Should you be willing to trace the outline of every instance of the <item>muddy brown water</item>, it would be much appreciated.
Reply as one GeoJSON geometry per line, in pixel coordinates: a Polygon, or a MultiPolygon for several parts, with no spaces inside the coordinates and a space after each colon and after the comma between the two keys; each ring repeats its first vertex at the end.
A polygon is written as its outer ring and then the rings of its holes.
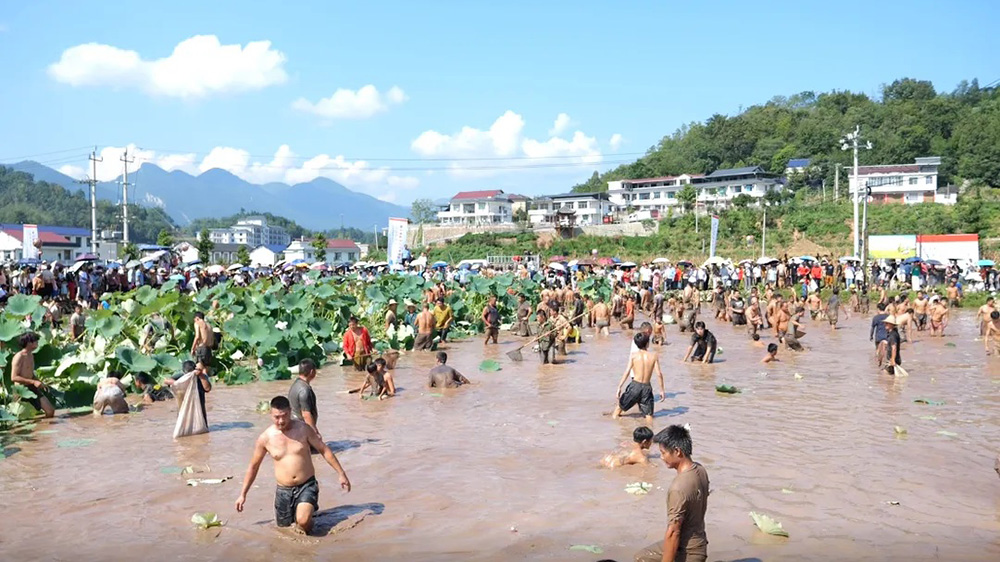
{"type": "MultiPolygon", "coordinates": [[[[608,338],[587,337],[562,366],[543,367],[527,352],[523,363],[511,363],[504,354],[522,340],[507,336],[486,351],[478,340],[450,344],[451,363],[476,383],[435,397],[423,387],[432,355],[406,354],[396,372],[399,396],[380,403],[338,393],[360,383],[358,375],[335,366],[323,369],[314,384],[319,401],[319,429],[337,452],[355,487],[349,494],[339,491],[335,472],[324,464],[316,469],[321,488],[318,536],[304,537],[273,526],[273,465],[266,459],[242,515],[233,508],[255,437],[269,424],[268,417],[255,411],[256,403],[288,390],[288,381],[215,389],[208,397],[211,434],[172,441],[176,405],[163,402],[131,416],[62,418],[40,423],[30,439],[8,446],[0,467],[4,515],[0,530],[0,560],[104,560],[136,558],[155,560],[629,560],[637,549],[663,537],[666,489],[674,475],[656,458],[651,466],[598,469],[598,460],[628,438],[642,418],[609,419],[616,385],[628,356],[628,335],[618,329],[608,338]],[[190,465],[211,470],[195,477],[234,477],[221,485],[185,486],[186,476],[161,471],[190,465]],[[194,528],[189,517],[200,511],[218,511],[226,526],[205,531],[194,528]],[[648,496],[630,496],[623,488],[636,480],[654,484],[648,496]],[[486,374],[477,368],[484,358],[500,359],[504,370],[486,374]],[[576,544],[600,546],[603,555],[568,550],[576,544]],[[95,440],[83,447],[59,446],[78,439],[95,440]]],[[[695,458],[708,468],[712,485],[707,521],[710,560],[1000,560],[1000,482],[991,466],[1000,446],[1000,358],[988,358],[974,338],[972,315],[958,314],[944,339],[919,338],[902,351],[910,377],[898,380],[877,374],[871,362],[867,319],[847,319],[835,334],[822,323],[809,324],[805,355],[780,354],[781,363],[768,367],[757,363],[764,353],[728,326],[709,322],[721,342],[721,362],[712,366],[679,364],[686,342],[673,325],[661,354],[669,398],[656,406],[655,430],[675,422],[691,424],[695,458]],[[773,516],[791,535],[785,539],[760,534],[747,515],[752,510],[773,516]],[[716,394],[719,382],[741,387],[741,395],[716,394]],[[946,402],[942,405],[918,405],[917,398],[946,402]]]]}

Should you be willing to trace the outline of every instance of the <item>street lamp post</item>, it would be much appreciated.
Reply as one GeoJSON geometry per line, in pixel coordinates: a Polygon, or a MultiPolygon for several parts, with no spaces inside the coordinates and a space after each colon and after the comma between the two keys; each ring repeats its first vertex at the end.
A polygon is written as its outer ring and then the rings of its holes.
{"type": "Polygon", "coordinates": [[[851,195],[853,200],[853,248],[855,257],[860,257],[858,253],[860,251],[859,244],[859,196],[860,190],[858,148],[872,149],[872,142],[861,143],[860,126],[856,125],[855,130],[841,139],[842,150],[849,150],[853,149],[853,169],[854,187],[851,195]]]}

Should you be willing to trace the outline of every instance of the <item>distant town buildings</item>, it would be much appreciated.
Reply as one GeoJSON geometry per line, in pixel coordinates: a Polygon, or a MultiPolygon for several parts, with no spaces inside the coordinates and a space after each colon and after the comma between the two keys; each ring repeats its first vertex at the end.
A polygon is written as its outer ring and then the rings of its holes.
{"type": "Polygon", "coordinates": [[[268,224],[266,218],[261,216],[251,216],[240,220],[229,228],[213,229],[209,230],[209,239],[216,244],[235,244],[244,245],[254,248],[264,245],[288,245],[291,241],[290,236],[284,228],[268,224]]]}
{"type": "Polygon", "coordinates": [[[605,216],[611,214],[615,207],[610,201],[608,193],[567,193],[558,195],[542,196],[532,200],[528,213],[529,220],[532,225],[543,225],[548,224],[557,225],[561,222],[568,222],[568,216],[573,215],[575,224],[581,226],[603,224],[605,216]]]}
{"type": "Polygon", "coordinates": [[[449,202],[447,208],[440,206],[437,215],[440,225],[454,225],[477,226],[508,224],[513,223],[513,202],[510,197],[501,190],[483,190],[479,191],[466,191],[457,193],[449,202]]]}
{"type": "Polygon", "coordinates": [[[849,181],[849,193],[855,194],[860,184],[862,190],[868,187],[871,191],[870,203],[899,203],[910,204],[933,202],[950,205],[957,203],[957,190],[948,186],[939,188],[938,183],[938,170],[941,163],[941,157],[919,157],[911,164],[899,164],[860,166],[858,172],[860,180],[854,177],[852,168],[848,167],[849,181]]]}
{"type": "MultiPolygon", "coordinates": [[[[336,265],[347,262],[355,262],[359,260],[361,251],[357,244],[351,240],[343,239],[329,239],[325,252],[325,263],[332,265],[336,265]]],[[[312,240],[300,239],[291,242],[283,252],[285,262],[292,262],[299,259],[311,264],[317,261],[316,252],[312,245],[312,240]]]]}
{"type": "MultiPolygon", "coordinates": [[[[38,232],[41,243],[40,259],[51,262],[58,261],[65,263],[74,261],[77,256],[91,251],[91,230],[83,228],[38,225],[38,232]]],[[[0,224],[0,261],[16,261],[22,259],[23,239],[23,224],[0,224]]]]}
{"type": "Polygon", "coordinates": [[[691,185],[696,191],[696,205],[712,205],[717,208],[726,208],[734,198],[742,194],[757,199],[764,197],[768,192],[784,190],[784,179],[775,174],[767,174],[760,166],[750,166],[741,168],[717,170],[708,175],[694,174],[685,174],[674,176],[612,181],[608,182],[608,193],[611,203],[620,208],[631,208],[638,211],[650,211],[655,218],[662,211],[670,209],[680,212],[683,208],[677,194],[687,185],[691,185]]]}

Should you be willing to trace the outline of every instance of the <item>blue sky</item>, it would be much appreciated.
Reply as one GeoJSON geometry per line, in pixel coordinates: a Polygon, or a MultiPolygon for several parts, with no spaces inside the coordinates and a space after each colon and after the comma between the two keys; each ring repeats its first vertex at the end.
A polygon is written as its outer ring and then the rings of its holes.
{"type": "Polygon", "coordinates": [[[999,2],[921,2],[536,2],[185,2],[155,3],[16,1],[0,0],[0,162],[27,157],[80,176],[91,145],[107,157],[98,176],[115,177],[121,147],[132,146],[141,160],[195,173],[213,167],[223,167],[251,181],[305,181],[322,174],[360,191],[404,205],[419,197],[444,198],[460,190],[499,188],[528,195],[563,192],[592,173],[629,161],[681,125],[806,90],[849,89],[875,95],[882,84],[904,76],[932,80],[939,90],[951,90],[960,80],[976,78],[984,85],[1000,78],[999,2]]]}

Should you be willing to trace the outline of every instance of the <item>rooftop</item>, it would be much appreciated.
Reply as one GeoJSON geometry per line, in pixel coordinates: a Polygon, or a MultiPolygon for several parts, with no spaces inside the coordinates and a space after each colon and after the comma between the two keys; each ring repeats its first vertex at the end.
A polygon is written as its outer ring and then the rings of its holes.
{"type": "Polygon", "coordinates": [[[647,178],[631,179],[622,180],[623,183],[643,183],[664,181],[668,181],[685,178],[699,178],[704,177],[704,174],[680,174],[682,175],[647,178]]]}
{"type": "MultiPolygon", "coordinates": [[[[70,227],[56,226],[38,225],[39,232],[50,232],[62,236],[91,236],[91,231],[86,228],[70,227]]],[[[23,228],[23,224],[11,223],[0,224],[0,229],[7,230],[16,230],[21,231],[23,228]]]]}
{"type": "MultiPolygon", "coordinates": [[[[75,245],[70,240],[63,236],[54,233],[54,232],[42,230],[39,227],[39,239],[43,245],[75,245]]],[[[3,232],[16,239],[23,242],[23,228],[7,228],[4,224],[3,232]]]]}
{"type": "Polygon", "coordinates": [[[805,167],[809,166],[811,162],[811,158],[799,158],[797,159],[790,159],[787,164],[787,168],[798,168],[805,167]]]}
{"type": "MultiPolygon", "coordinates": [[[[859,175],[883,174],[904,173],[916,173],[920,171],[920,167],[915,164],[895,164],[891,165],[883,165],[859,166],[859,175]]],[[[849,168],[849,175],[853,175],[853,170],[849,168]]]]}
{"type": "Polygon", "coordinates": [[[279,253],[284,252],[287,246],[279,244],[272,244],[270,245],[262,245],[255,248],[254,247],[254,251],[264,248],[274,253],[279,253]]]}
{"type": "Polygon", "coordinates": [[[608,200],[610,196],[605,192],[571,192],[562,194],[544,196],[543,198],[552,200],[555,199],[599,199],[608,200]]]}
{"type": "Polygon", "coordinates": [[[340,249],[359,250],[358,246],[353,240],[347,239],[328,239],[327,242],[327,249],[340,249]]]}
{"type": "Polygon", "coordinates": [[[505,194],[502,190],[481,190],[477,191],[465,191],[457,193],[451,200],[463,200],[486,199],[494,198],[505,194]]]}
{"type": "Polygon", "coordinates": [[[766,172],[759,166],[748,166],[739,168],[716,170],[704,177],[709,179],[757,174],[762,174],[766,172]]]}

